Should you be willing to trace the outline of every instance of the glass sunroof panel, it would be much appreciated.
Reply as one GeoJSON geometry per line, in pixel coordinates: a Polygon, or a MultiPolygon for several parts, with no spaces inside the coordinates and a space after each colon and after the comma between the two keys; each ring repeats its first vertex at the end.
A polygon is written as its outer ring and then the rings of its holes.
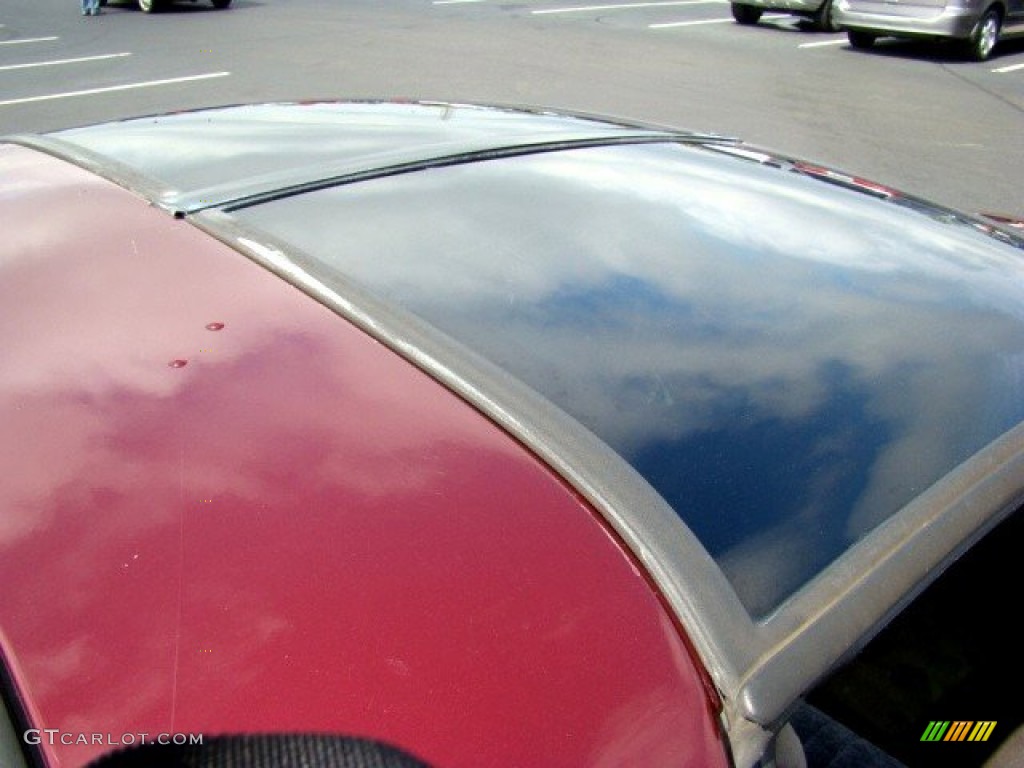
{"type": "Polygon", "coordinates": [[[583,149],[427,170],[299,195],[239,211],[236,215],[318,258],[324,274],[337,273],[413,312],[510,372],[566,411],[618,452],[666,499],[716,559],[753,616],[766,615],[874,527],[1024,417],[1024,269],[1018,252],[961,223],[939,222],[908,209],[779,169],[759,167],[690,146],[662,144],[583,149]]]}

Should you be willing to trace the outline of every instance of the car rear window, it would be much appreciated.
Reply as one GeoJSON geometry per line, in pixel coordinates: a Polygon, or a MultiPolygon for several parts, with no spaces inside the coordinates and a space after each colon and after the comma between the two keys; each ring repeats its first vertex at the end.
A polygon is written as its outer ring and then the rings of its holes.
{"type": "Polygon", "coordinates": [[[910,210],[780,170],[759,167],[690,146],[667,144],[570,150],[418,171],[289,197],[237,211],[236,217],[304,250],[321,264],[321,277],[340,276],[416,314],[525,382],[610,445],[666,499],[714,557],[753,616],[765,616],[857,541],[945,474],[1024,418],[1024,332],[1019,303],[1022,275],[1018,253],[965,226],[939,223],[910,210]]]}

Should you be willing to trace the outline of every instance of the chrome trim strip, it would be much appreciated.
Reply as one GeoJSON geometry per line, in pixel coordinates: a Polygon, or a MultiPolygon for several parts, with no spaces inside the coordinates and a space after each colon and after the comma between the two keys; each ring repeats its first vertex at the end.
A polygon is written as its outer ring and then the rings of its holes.
{"type": "Polygon", "coordinates": [[[656,132],[636,132],[613,135],[586,134],[544,135],[533,137],[518,137],[515,141],[502,144],[484,141],[410,150],[367,156],[355,162],[333,166],[319,166],[297,169],[239,183],[222,185],[195,191],[167,203],[187,214],[213,208],[222,208],[228,212],[294,195],[355,182],[442,167],[518,156],[576,149],[633,144],[664,143],[708,143],[706,137],[696,141],[685,135],[656,132]]]}

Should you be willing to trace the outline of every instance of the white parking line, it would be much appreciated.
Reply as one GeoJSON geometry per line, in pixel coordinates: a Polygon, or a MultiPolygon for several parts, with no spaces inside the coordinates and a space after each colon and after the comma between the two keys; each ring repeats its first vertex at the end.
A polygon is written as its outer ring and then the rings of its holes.
{"type": "MultiPolygon", "coordinates": [[[[649,25],[649,29],[661,29],[702,25],[728,23],[736,23],[734,19],[730,17],[728,18],[721,18],[691,21],[654,24],[649,25]]],[[[765,20],[790,18],[788,14],[771,14],[760,17],[765,20]]]]}
{"type": "Polygon", "coordinates": [[[5,106],[96,94],[157,86],[195,81],[228,76],[231,72],[218,72],[178,78],[150,81],[107,87],[29,97],[0,101],[0,106],[5,106]]]}
{"type": "Polygon", "coordinates": [[[729,0],[667,0],[660,2],[645,2],[623,3],[580,6],[573,6],[561,8],[545,9],[530,11],[535,15],[587,12],[657,7],[698,5],[702,4],[725,3],[729,0]]]}
{"type": "Polygon", "coordinates": [[[56,35],[51,37],[27,38],[0,42],[0,45],[13,45],[31,43],[50,41],[54,41],[60,39],[56,35]]]}
{"type": "Polygon", "coordinates": [[[77,58],[39,62],[17,64],[0,66],[0,71],[4,71],[49,66],[77,63],[110,59],[131,56],[129,52],[118,53],[77,58]]]}
{"type": "Polygon", "coordinates": [[[812,48],[828,46],[842,45],[849,41],[845,38],[837,39],[825,41],[815,42],[800,44],[797,48],[812,48]]]}
{"type": "Polygon", "coordinates": [[[1005,73],[1019,70],[1024,68],[1024,64],[1016,64],[990,70],[994,73],[1005,73]]]}

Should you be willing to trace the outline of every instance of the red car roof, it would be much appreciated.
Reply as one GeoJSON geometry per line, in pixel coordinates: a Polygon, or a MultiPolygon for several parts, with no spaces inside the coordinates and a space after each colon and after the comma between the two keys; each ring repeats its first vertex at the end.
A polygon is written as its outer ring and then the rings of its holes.
{"type": "Polygon", "coordinates": [[[342,732],[388,740],[439,766],[634,765],[723,766],[727,763],[703,677],[658,595],[600,518],[564,482],[523,447],[441,385],[310,298],[217,241],[106,181],[30,149],[0,148],[6,215],[17,222],[0,241],[0,342],[6,361],[0,372],[0,582],[0,628],[19,691],[38,728],[61,729],[43,748],[55,766],[80,766],[111,746],[65,742],[65,736],[273,731],[342,732]]]}

